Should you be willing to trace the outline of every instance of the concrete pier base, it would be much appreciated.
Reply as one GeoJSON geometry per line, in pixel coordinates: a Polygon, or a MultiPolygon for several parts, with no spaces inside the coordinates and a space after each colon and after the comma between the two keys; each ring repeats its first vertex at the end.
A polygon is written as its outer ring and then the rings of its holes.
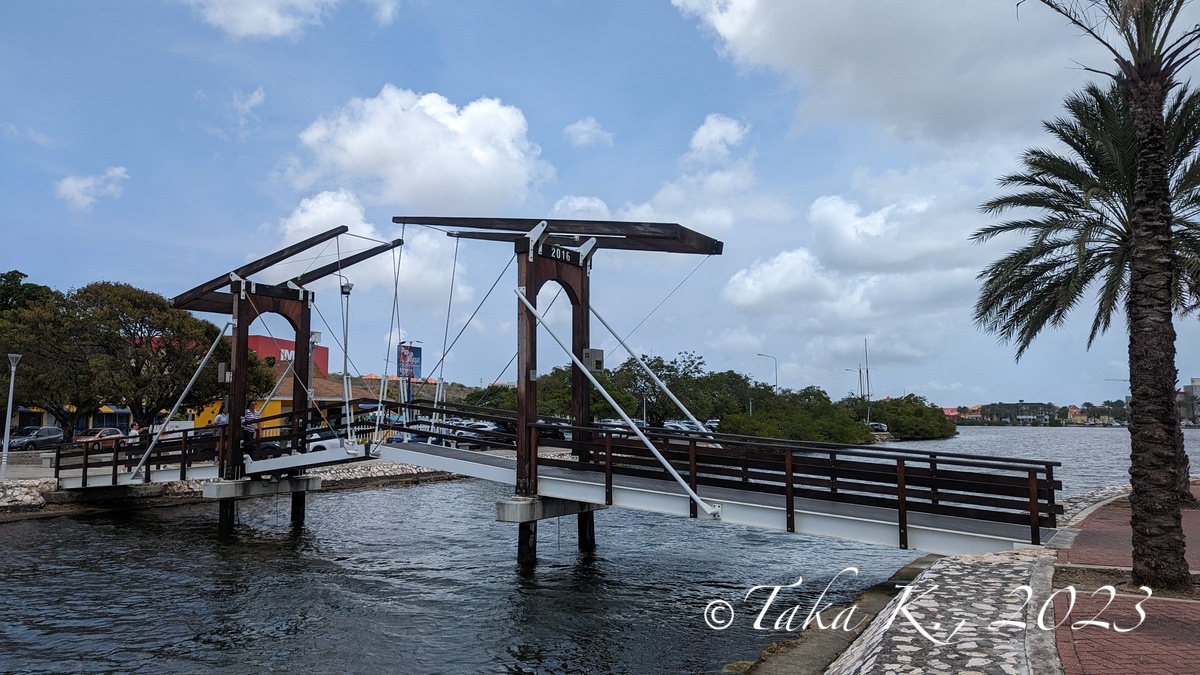
{"type": "Polygon", "coordinates": [[[203,485],[203,498],[225,500],[249,497],[302,492],[319,489],[321,485],[321,478],[316,476],[301,475],[288,478],[272,479],[268,481],[253,479],[229,480],[213,481],[203,485]]]}
{"type": "Polygon", "coordinates": [[[590,514],[594,511],[607,508],[605,505],[557,498],[536,496],[532,497],[515,496],[496,503],[498,521],[523,523],[576,514],[590,514]]]}
{"type": "Polygon", "coordinates": [[[579,546],[581,551],[592,551],[595,547],[594,522],[594,511],[606,508],[606,506],[592,503],[548,497],[534,496],[535,497],[515,496],[496,503],[497,520],[503,522],[515,522],[519,524],[518,547],[518,563],[522,565],[532,564],[536,562],[537,521],[550,518],[571,515],[579,515],[579,546]]]}

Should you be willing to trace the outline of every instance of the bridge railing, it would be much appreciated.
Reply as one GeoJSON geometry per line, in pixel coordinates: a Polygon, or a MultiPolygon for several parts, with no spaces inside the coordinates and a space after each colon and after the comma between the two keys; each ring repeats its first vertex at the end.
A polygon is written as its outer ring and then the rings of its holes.
{"type": "MultiPolygon", "coordinates": [[[[123,477],[137,467],[149,444],[149,437],[126,437],[113,447],[94,448],[92,444],[67,444],[56,447],[53,460],[54,478],[80,477],[80,487],[126,484],[130,481],[123,477]]],[[[178,470],[180,480],[189,480],[189,469],[196,465],[215,465],[219,446],[225,442],[226,428],[212,426],[167,432],[155,446],[144,465],[157,471],[178,470]]],[[[144,470],[138,477],[141,482],[150,482],[150,472],[144,470]]]]}
{"type": "MultiPolygon", "coordinates": [[[[784,496],[788,531],[795,527],[794,497],[896,510],[900,544],[907,547],[909,513],[920,513],[1029,526],[1029,543],[1041,544],[1041,528],[1055,528],[1062,507],[1054,497],[1062,485],[1053,475],[1060,462],[915,449],[798,441],[705,432],[682,433],[650,428],[642,432],[701,496],[707,487],[723,487],[784,496]]],[[[548,418],[535,424],[540,446],[550,444],[570,450],[575,457],[568,460],[538,458],[538,464],[605,473],[607,502],[611,503],[612,477],[622,475],[661,479],[667,474],[656,458],[627,431],[610,427],[583,427],[548,418]],[[557,437],[565,432],[571,440],[557,437]]],[[[414,411],[489,420],[509,429],[514,423],[512,412],[459,404],[438,404],[426,401],[407,405],[414,411]]],[[[512,433],[497,433],[488,444],[494,447],[515,443],[512,433]]],[[[453,424],[439,438],[453,440],[453,424]]]]}
{"type": "MultiPolygon", "coordinates": [[[[693,489],[703,496],[705,487],[722,487],[784,496],[788,531],[795,531],[794,497],[897,510],[900,546],[908,546],[908,513],[915,512],[1029,526],[1029,542],[1041,544],[1041,527],[1054,528],[1063,507],[1054,500],[1061,483],[1053,478],[1054,467],[1060,463],[899,449],[800,442],[703,433],[688,436],[651,430],[645,432],[676,470],[686,477],[693,489]]],[[[596,441],[562,443],[577,452],[577,462],[540,458],[540,464],[604,472],[607,500],[611,503],[612,478],[615,474],[663,479],[665,471],[644,447],[629,440],[627,433],[619,430],[571,427],[575,439],[590,433],[596,441]]]]}

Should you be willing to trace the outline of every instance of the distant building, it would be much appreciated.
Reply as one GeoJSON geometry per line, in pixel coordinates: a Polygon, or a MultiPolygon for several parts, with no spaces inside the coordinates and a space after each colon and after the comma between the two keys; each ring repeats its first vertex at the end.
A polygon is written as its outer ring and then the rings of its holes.
{"type": "Polygon", "coordinates": [[[1057,407],[1050,403],[1026,402],[1021,400],[1016,403],[995,403],[981,406],[981,417],[986,422],[1020,425],[1048,425],[1057,411],[1057,407]]]}

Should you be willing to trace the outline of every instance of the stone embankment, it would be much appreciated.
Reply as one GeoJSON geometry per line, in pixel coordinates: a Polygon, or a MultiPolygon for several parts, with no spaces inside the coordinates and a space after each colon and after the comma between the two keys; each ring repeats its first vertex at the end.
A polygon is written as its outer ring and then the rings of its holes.
{"type": "MultiPolygon", "coordinates": [[[[96,508],[107,500],[111,505],[128,506],[136,504],[149,506],[200,500],[205,481],[199,480],[144,485],[131,488],[98,488],[84,492],[57,490],[57,482],[51,477],[24,477],[0,481],[0,514],[27,515],[41,513],[58,515],[79,507],[96,508]]],[[[380,460],[371,460],[311,469],[308,473],[322,477],[322,490],[449,479],[452,475],[419,467],[380,460]]]]}

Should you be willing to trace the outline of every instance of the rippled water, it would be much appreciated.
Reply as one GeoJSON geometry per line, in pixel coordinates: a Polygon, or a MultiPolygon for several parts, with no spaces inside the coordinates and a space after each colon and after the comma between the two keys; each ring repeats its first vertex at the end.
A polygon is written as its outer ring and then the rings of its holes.
{"type": "MultiPolygon", "coordinates": [[[[856,564],[864,574],[839,587],[834,599],[849,600],[862,587],[885,579],[914,553],[613,509],[597,514],[598,555],[584,559],[575,550],[574,518],[540,524],[540,563],[531,574],[515,566],[516,526],[495,522],[494,502],[510,493],[505,487],[475,480],[310,495],[306,530],[296,537],[288,533],[288,499],[243,502],[236,541],[224,544],[215,538],[216,505],[189,506],[101,517],[24,521],[0,526],[1,569],[5,583],[0,598],[0,672],[263,672],[271,669],[313,673],[470,672],[717,672],[726,662],[754,657],[782,632],[753,630],[751,606],[739,602],[753,585],[793,583],[801,575],[818,592],[835,572],[856,564]],[[725,599],[744,610],[729,630],[715,631],[706,627],[701,613],[711,599],[725,599]]],[[[800,603],[801,595],[786,595],[789,605],[800,603]]]]}
{"type": "MultiPolygon", "coordinates": [[[[792,583],[802,576],[806,595],[784,590],[781,608],[802,605],[802,616],[833,574],[852,564],[863,570],[857,579],[839,579],[830,598],[843,602],[913,559],[914,552],[613,509],[596,515],[597,554],[586,558],[575,551],[574,518],[541,523],[538,567],[523,573],[515,564],[516,526],[494,522],[494,502],[509,495],[511,489],[477,480],[310,494],[306,528],[297,536],[288,531],[288,498],[242,502],[236,539],[223,543],[215,537],[216,505],[210,504],[96,516],[23,521],[0,526],[0,672],[55,672],[386,673],[401,672],[578,673],[717,672],[729,661],[755,658],[770,642],[791,636],[785,632],[752,628],[763,595],[742,601],[751,586],[792,583]],[[711,599],[729,600],[737,613],[731,628],[718,632],[706,626],[702,611],[711,599]]],[[[967,428],[955,440],[908,446],[1061,460],[1066,495],[1127,480],[1128,434],[1120,429],[1023,429],[967,428]]]]}
{"type": "MultiPolygon", "coordinates": [[[[1063,482],[1062,496],[1070,496],[1098,488],[1128,483],[1130,440],[1128,429],[1103,427],[960,427],[958,435],[949,439],[916,443],[890,443],[882,445],[1027,459],[1058,461],[1063,464],[1055,473],[1055,477],[1063,482]]],[[[1200,429],[1184,429],[1185,445],[1191,458],[1193,473],[1200,473],[1200,429]]]]}

